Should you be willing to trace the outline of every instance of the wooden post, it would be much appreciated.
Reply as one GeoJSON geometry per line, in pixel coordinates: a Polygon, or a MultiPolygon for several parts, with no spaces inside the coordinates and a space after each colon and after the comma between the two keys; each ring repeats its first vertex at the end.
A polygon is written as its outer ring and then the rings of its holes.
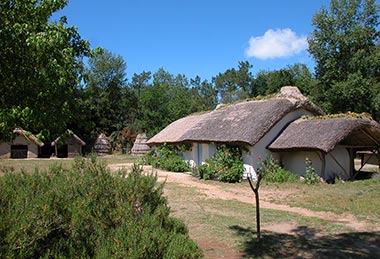
{"type": "Polygon", "coordinates": [[[321,161],[322,164],[321,169],[321,176],[323,180],[327,180],[325,179],[326,163],[325,154],[322,150],[320,153],[318,151],[316,152],[321,161]]]}
{"type": "Polygon", "coordinates": [[[347,150],[349,153],[350,162],[349,175],[350,179],[353,179],[355,174],[354,175],[355,171],[355,167],[354,156],[353,150],[352,148],[348,148],[347,150]]]}
{"type": "Polygon", "coordinates": [[[377,160],[378,164],[379,170],[380,172],[380,151],[379,153],[380,149],[378,147],[377,152],[377,156],[378,162],[377,160]]]}

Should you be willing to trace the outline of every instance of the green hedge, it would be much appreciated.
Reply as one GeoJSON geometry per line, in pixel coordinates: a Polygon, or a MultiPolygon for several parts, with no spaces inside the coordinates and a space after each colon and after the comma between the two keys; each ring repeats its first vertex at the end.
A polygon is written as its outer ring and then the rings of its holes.
{"type": "Polygon", "coordinates": [[[143,164],[147,164],[152,165],[152,167],[161,169],[173,172],[188,172],[192,170],[187,163],[179,154],[181,150],[178,146],[172,145],[167,145],[165,144],[160,146],[153,152],[149,152],[144,158],[143,164]]]}
{"type": "Polygon", "coordinates": [[[119,172],[113,175],[101,164],[94,160],[90,161],[79,158],[71,169],[65,169],[59,166],[52,167],[49,171],[27,174],[22,172],[14,173],[8,173],[0,179],[0,258],[202,258],[201,251],[193,241],[189,238],[186,226],[180,221],[169,216],[169,208],[166,200],[162,195],[163,185],[159,185],[155,176],[142,174],[141,170],[135,166],[131,172],[119,172]]]}

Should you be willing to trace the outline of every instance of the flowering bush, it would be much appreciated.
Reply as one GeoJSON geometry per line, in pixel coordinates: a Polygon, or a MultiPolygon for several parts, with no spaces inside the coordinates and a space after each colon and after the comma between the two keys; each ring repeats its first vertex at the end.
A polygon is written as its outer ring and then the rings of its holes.
{"type": "Polygon", "coordinates": [[[316,173],[311,161],[309,158],[306,158],[306,171],[304,177],[305,179],[305,183],[309,185],[314,184],[320,183],[321,181],[320,176],[316,173]]]}
{"type": "Polygon", "coordinates": [[[241,181],[244,170],[242,156],[242,152],[240,147],[221,145],[217,147],[217,150],[212,159],[206,161],[207,164],[202,165],[198,166],[199,177],[206,180],[213,179],[218,179],[219,181],[232,183],[241,181]]]}

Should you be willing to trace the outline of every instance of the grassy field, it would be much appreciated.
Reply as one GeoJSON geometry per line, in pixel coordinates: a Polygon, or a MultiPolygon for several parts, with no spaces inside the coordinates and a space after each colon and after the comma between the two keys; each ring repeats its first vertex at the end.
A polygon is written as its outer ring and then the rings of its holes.
{"type": "MultiPolygon", "coordinates": [[[[168,182],[165,186],[165,194],[168,198],[173,216],[180,218],[188,225],[191,236],[203,249],[206,258],[380,258],[380,232],[373,231],[363,232],[358,232],[342,224],[314,217],[307,217],[294,213],[269,209],[261,209],[263,241],[258,243],[256,236],[255,207],[249,204],[233,200],[225,200],[209,197],[194,187],[190,187],[168,182]]],[[[260,188],[264,191],[273,191],[273,193],[286,193],[286,195],[274,195],[270,197],[270,203],[283,204],[318,211],[332,212],[337,214],[352,213],[359,219],[379,229],[380,203],[380,179],[373,179],[354,182],[337,183],[333,185],[321,184],[310,186],[302,183],[280,184],[268,184],[264,182],[260,188]]],[[[45,169],[54,164],[60,164],[65,167],[69,167],[73,163],[73,159],[58,159],[50,160],[36,159],[34,160],[0,160],[0,171],[15,170],[23,169],[28,172],[33,172],[35,167],[45,169]]],[[[130,163],[136,160],[133,156],[117,155],[99,158],[110,165],[115,164],[130,163]]],[[[215,182],[203,182],[225,188],[240,188],[248,184],[242,183],[233,185],[215,182]]]]}
{"type": "Polygon", "coordinates": [[[236,252],[235,256],[249,258],[373,258],[380,255],[380,233],[376,232],[370,233],[359,233],[342,225],[325,220],[311,217],[303,217],[293,213],[268,209],[261,209],[261,223],[263,230],[263,242],[258,242],[256,235],[255,210],[252,205],[236,201],[229,201],[217,199],[209,199],[195,188],[189,188],[168,182],[165,188],[173,214],[184,221],[189,227],[191,235],[204,249],[207,258],[230,258],[225,256],[231,249],[236,252]],[[287,226],[293,227],[287,230],[287,226]]]}
{"type": "MultiPolygon", "coordinates": [[[[47,169],[51,166],[56,165],[61,165],[65,168],[70,167],[75,159],[65,158],[60,159],[54,158],[51,159],[0,159],[0,175],[7,171],[14,171],[23,170],[29,173],[34,172],[36,168],[43,170],[47,169]]],[[[109,155],[104,157],[97,157],[97,159],[101,160],[108,164],[131,163],[135,162],[137,158],[130,155],[109,155]]]]}

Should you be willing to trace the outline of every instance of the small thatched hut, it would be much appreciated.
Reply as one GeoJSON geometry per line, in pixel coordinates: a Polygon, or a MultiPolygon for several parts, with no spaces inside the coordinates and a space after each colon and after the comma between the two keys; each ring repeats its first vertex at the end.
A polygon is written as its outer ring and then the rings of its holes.
{"type": "Polygon", "coordinates": [[[55,147],[55,156],[61,158],[65,158],[67,157],[72,158],[79,155],[82,155],[82,148],[86,143],[70,130],[66,130],[66,132],[60,136],[50,144],[55,147]]]}
{"type": "Polygon", "coordinates": [[[145,133],[142,133],[138,134],[135,141],[131,151],[133,156],[139,156],[144,155],[150,151],[150,147],[147,144],[147,137],[145,133]]]}
{"type": "Polygon", "coordinates": [[[39,139],[29,132],[21,129],[16,129],[12,132],[16,135],[11,141],[7,142],[0,142],[0,157],[9,158],[37,158],[39,154],[40,148],[45,144],[39,140],[39,139]]]}
{"type": "Polygon", "coordinates": [[[106,155],[111,153],[111,146],[110,139],[103,133],[101,133],[96,140],[94,144],[94,151],[95,151],[97,155],[101,156],[106,155]]]}

